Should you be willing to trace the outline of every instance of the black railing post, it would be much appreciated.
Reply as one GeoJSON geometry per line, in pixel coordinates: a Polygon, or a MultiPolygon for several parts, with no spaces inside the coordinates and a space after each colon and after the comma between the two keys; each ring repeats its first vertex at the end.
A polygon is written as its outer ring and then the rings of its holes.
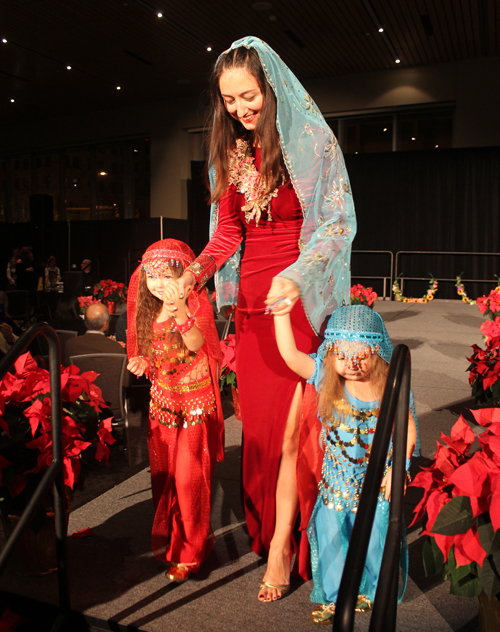
{"type": "Polygon", "coordinates": [[[394,350],[389,368],[388,377],[381,403],[379,417],[363,485],[355,521],[351,535],[338,596],[333,626],[334,632],[352,632],[354,625],[354,614],[368,547],[391,437],[394,425],[398,425],[393,444],[393,482],[389,526],[371,623],[378,621],[375,617],[376,605],[382,593],[386,596],[386,610],[376,607],[383,624],[388,608],[393,608],[389,618],[393,623],[393,627],[389,627],[387,619],[381,630],[388,632],[394,630],[397,605],[397,583],[404,491],[406,443],[410,376],[410,364],[409,351],[407,345],[398,345],[394,350]],[[402,384],[404,388],[403,398],[399,398],[402,384]],[[393,600],[389,606],[392,592],[393,600]],[[402,426],[406,416],[406,425],[402,426]],[[393,423],[396,415],[396,424],[393,423]]]}
{"type": "Polygon", "coordinates": [[[37,335],[42,334],[47,338],[49,349],[50,392],[51,402],[52,454],[52,462],[23,513],[18,524],[7,541],[0,557],[0,576],[5,569],[10,556],[25,529],[29,525],[48,490],[53,483],[55,519],[56,550],[58,563],[58,575],[60,610],[64,614],[70,610],[70,604],[66,548],[66,500],[64,486],[62,429],[62,408],[60,364],[61,360],[59,339],[54,329],[47,324],[41,323],[34,325],[24,332],[0,362],[0,380],[4,377],[9,369],[37,335]]]}

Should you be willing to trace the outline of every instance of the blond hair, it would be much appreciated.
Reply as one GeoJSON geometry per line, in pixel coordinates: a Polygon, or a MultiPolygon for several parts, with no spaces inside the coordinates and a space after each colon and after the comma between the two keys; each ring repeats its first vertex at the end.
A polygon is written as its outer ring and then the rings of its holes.
{"type": "MultiPolygon", "coordinates": [[[[338,374],[335,368],[335,361],[337,357],[330,349],[325,355],[322,367],[321,383],[319,391],[318,406],[318,410],[321,417],[330,416],[333,410],[341,410],[345,405],[345,378],[338,374]]],[[[377,398],[381,399],[387,379],[388,369],[388,364],[377,354],[369,356],[366,361],[370,363],[370,381],[374,392],[377,398]]]]}

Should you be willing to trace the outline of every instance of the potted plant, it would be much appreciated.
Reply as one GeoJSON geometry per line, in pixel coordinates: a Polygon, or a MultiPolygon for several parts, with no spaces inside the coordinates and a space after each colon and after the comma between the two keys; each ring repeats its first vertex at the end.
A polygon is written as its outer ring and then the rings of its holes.
{"type": "Polygon", "coordinates": [[[114,313],[115,307],[116,305],[126,301],[127,295],[127,287],[122,283],[118,283],[109,279],[100,281],[93,287],[93,295],[94,299],[104,302],[107,306],[110,314],[114,313]]]}
{"type": "Polygon", "coordinates": [[[362,304],[372,308],[373,310],[373,305],[377,298],[377,293],[373,291],[373,287],[365,287],[361,284],[357,284],[352,286],[350,291],[351,301],[351,305],[358,304],[362,304]]]}
{"type": "Polygon", "coordinates": [[[235,415],[237,419],[241,419],[238,391],[237,388],[236,365],[236,347],[235,334],[229,334],[225,339],[220,341],[221,350],[223,355],[223,362],[220,375],[219,382],[221,393],[225,386],[231,386],[232,392],[235,415]]]}
{"type": "Polygon", "coordinates": [[[462,416],[452,428],[451,436],[441,435],[442,443],[437,443],[437,451],[432,463],[417,474],[411,486],[424,488],[423,497],[415,509],[414,523],[426,516],[426,521],[423,533],[429,536],[423,547],[423,559],[426,575],[442,574],[444,578],[450,581],[450,592],[456,595],[478,599],[482,630],[499,630],[500,620],[500,408],[472,410],[476,422],[485,429],[478,436],[479,449],[470,451],[476,436],[462,416]],[[489,628],[489,621],[494,627],[489,628]]]}
{"type": "Polygon", "coordinates": [[[470,373],[469,382],[472,387],[472,394],[478,403],[484,405],[496,405],[500,404],[500,296],[500,285],[487,295],[477,298],[477,304],[482,314],[490,318],[483,322],[480,328],[487,348],[483,349],[476,344],[472,345],[473,353],[467,360],[471,363],[467,369],[470,373]]]}
{"type": "MultiPolygon", "coordinates": [[[[0,508],[3,525],[8,534],[24,509],[52,460],[52,445],[50,379],[49,372],[43,368],[39,368],[30,354],[26,353],[18,358],[13,371],[0,380],[0,508]]],[[[82,463],[91,457],[108,462],[110,445],[115,441],[111,433],[112,418],[101,395],[100,389],[93,383],[97,375],[94,371],[80,374],[78,367],[72,365],[68,367],[61,367],[63,453],[64,459],[64,481],[69,499],[80,477],[82,463]]],[[[48,494],[26,534],[25,540],[33,545],[40,541],[52,548],[54,543],[53,532],[53,494],[48,494]]],[[[54,569],[54,550],[38,550],[36,554],[20,550],[17,570],[23,573],[23,566],[27,567],[25,574],[42,574],[54,569]]]]}
{"type": "Polygon", "coordinates": [[[101,302],[100,300],[96,299],[92,296],[79,296],[78,299],[79,303],[80,315],[84,315],[88,306],[92,304],[101,302]]]}

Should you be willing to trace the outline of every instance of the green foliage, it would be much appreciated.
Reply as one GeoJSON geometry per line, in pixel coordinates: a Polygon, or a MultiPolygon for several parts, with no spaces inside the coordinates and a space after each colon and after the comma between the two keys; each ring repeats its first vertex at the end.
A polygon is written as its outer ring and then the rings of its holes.
{"type": "Polygon", "coordinates": [[[450,536],[465,533],[472,527],[472,510],[470,500],[467,496],[456,496],[440,510],[432,528],[432,532],[437,534],[450,536]]]}

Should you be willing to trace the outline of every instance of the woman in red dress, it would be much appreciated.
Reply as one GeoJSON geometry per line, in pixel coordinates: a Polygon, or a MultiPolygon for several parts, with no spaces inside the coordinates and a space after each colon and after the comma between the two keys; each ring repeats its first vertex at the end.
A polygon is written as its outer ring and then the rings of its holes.
{"type": "Polygon", "coordinates": [[[270,307],[274,314],[290,313],[298,348],[305,353],[313,353],[321,342],[317,336],[326,317],[344,300],[348,301],[350,244],[355,232],[354,210],[342,156],[336,140],[310,97],[278,56],[263,41],[250,37],[236,42],[219,59],[212,74],[211,89],[214,115],[210,144],[210,171],[212,194],[211,241],[178,282],[181,295],[203,285],[215,271],[218,306],[236,304],[237,370],[243,429],[243,455],[242,472],[245,513],[254,552],[268,555],[268,565],[257,597],[262,601],[277,601],[289,590],[293,553],[298,553],[295,566],[303,578],[309,577],[307,537],[294,537],[299,504],[296,471],[300,418],[303,407],[304,384],[283,362],[276,344],[270,307]]]}
{"type": "Polygon", "coordinates": [[[221,353],[211,306],[205,288],[192,292],[187,299],[179,299],[176,285],[172,283],[194,259],[194,252],[185,244],[172,238],[153,243],[145,252],[141,264],[132,277],[129,288],[127,345],[129,356],[128,370],[139,376],[146,372],[151,381],[151,390],[148,443],[155,516],[152,531],[152,546],[155,557],[168,564],[167,577],[179,583],[187,580],[191,572],[196,572],[213,549],[215,540],[210,521],[210,500],[215,458],[223,460],[223,421],[218,384],[218,368],[221,362],[221,353]]]}

